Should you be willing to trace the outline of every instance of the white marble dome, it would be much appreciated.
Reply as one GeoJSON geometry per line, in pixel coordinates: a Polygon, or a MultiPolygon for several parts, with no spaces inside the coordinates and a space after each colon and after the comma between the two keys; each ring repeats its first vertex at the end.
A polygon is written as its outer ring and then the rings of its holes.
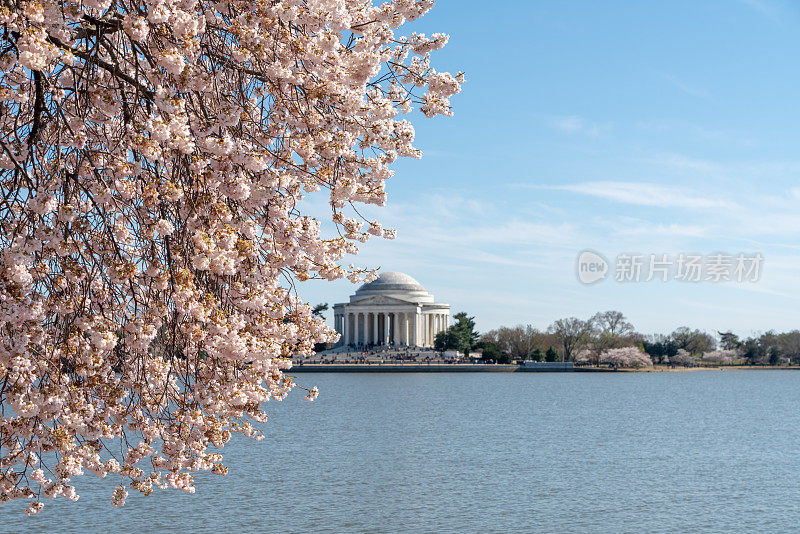
{"type": "Polygon", "coordinates": [[[338,303],[333,306],[335,329],[343,335],[339,344],[360,346],[385,345],[432,346],[436,333],[448,327],[449,305],[445,303],[437,303],[432,295],[414,278],[404,273],[391,271],[380,273],[376,279],[359,287],[346,303],[338,303]]]}
{"type": "Polygon", "coordinates": [[[417,281],[413,277],[401,272],[383,272],[374,281],[364,284],[350,297],[350,302],[353,303],[379,296],[400,298],[406,301],[421,303],[429,303],[434,302],[434,297],[417,281]]]}
{"type": "Polygon", "coordinates": [[[356,292],[367,290],[394,289],[424,290],[423,286],[413,278],[405,273],[392,271],[379,274],[378,278],[373,281],[363,285],[356,292]]]}

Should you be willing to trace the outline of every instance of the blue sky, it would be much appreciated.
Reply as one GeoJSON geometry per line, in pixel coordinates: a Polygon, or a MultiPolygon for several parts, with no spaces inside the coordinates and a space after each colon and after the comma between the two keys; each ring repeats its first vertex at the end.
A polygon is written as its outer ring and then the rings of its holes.
{"type": "MultiPolygon", "coordinates": [[[[542,329],[561,316],[587,317],[601,310],[620,309],[642,333],[669,332],[681,325],[746,334],[800,327],[800,6],[769,0],[666,2],[497,2],[441,0],[429,14],[405,31],[450,33],[450,44],[433,59],[438,70],[466,71],[467,83],[454,100],[454,118],[414,119],[423,160],[399,161],[388,185],[389,207],[368,212],[399,232],[396,241],[374,240],[365,245],[353,263],[409,273],[440,299],[475,316],[481,332],[501,325],[530,324],[542,329]],[[575,257],[583,249],[597,250],[612,261],[620,253],[663,254],[761,253],[765,263],[758,283],[618,282],[608,279],[588,287],[575,278],[575,257]]],[[[301,283],[301,296],[312,303],[345,301],[355,288],[347,281],[301,283]]]]}

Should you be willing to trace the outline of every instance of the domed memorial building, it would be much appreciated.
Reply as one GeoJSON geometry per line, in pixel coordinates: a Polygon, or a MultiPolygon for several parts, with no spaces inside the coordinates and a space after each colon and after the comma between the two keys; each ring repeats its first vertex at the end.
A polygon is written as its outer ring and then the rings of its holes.
{"type": "Polygon", "coordinates": [[[333,306],[335,323],[335,328],[341,335],[339,345],[366,346],[378,345],[411,346],[429,347],[433,345],[435,334],[448,328],[449,304],[435,302],[433,295],[427,292],[423,286],[412,277],[400,272],[384,272],[375,280],[360,287],[350,298],[349,303],[338,303],[333,306]]]}

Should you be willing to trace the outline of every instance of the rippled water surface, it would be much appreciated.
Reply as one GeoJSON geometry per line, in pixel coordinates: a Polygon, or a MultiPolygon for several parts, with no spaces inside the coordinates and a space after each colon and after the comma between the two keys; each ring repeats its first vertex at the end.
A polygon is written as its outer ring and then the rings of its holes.
{"type": "Polygon", "coordinates": [[[26,518],[20,502],[0,506],[0,530],[7,532],[111,531],[134,532],[188,531],[331,532],[492,532],[527,531],[598,532],[797,531],[800,516],[800,371],[708,371],[675,373],[543,374],[303,374],[302,383],[319,385],[322,394],[315,403],[306,403],[299,392],[283,403],[272,403],[264,441],[236,440],[224,449],[229,476],[197,476],[197,494],[188,495],[172,490],[156,492],[146,499],[132,493],[124,509],[112,509],[109,504],[113,481],[80,476],[77,482],[79,503],[49,499],[39,517],[26,518]]]}

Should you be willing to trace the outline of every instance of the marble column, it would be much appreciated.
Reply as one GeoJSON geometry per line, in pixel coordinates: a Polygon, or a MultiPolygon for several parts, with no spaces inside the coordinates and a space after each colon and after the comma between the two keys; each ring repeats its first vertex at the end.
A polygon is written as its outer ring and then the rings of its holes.
{"type": "Polygon", "coordinates": [[[406,346],[411,345],[409,338],[410,328],[410,320],[409,313],[405,312],[404,315],[404,343],[406,346]]]}
{"type": "Polygon", "coordinates": [[[373,312],[373,333],[371,341],[373,344],[377,343],[379,339],[378,328],[378,315],[376,311],[374,314],[373,312]]]}
{"type": "Polygon", "coordinates": [[[402,344],[402,335],[403,315],[400,311],[395,313],[397,319],[396,323],[395,340],[395,344],[398,345],[402,344]]]}
{"type": "Polygon", "coordinates": [[[400,346],[405,344],[404,332],[405,328],[405,313],[401,312],[398,312],[398,324],[399,328],[398,337],[400,346]]]}
{"type": "Polygon", "coordinates": [[[401,336],[402,332],[402,316],[399,312],[395,312],[395,330],[393,334],[393,338],[396,346],[402,342],[401,336]]]}

